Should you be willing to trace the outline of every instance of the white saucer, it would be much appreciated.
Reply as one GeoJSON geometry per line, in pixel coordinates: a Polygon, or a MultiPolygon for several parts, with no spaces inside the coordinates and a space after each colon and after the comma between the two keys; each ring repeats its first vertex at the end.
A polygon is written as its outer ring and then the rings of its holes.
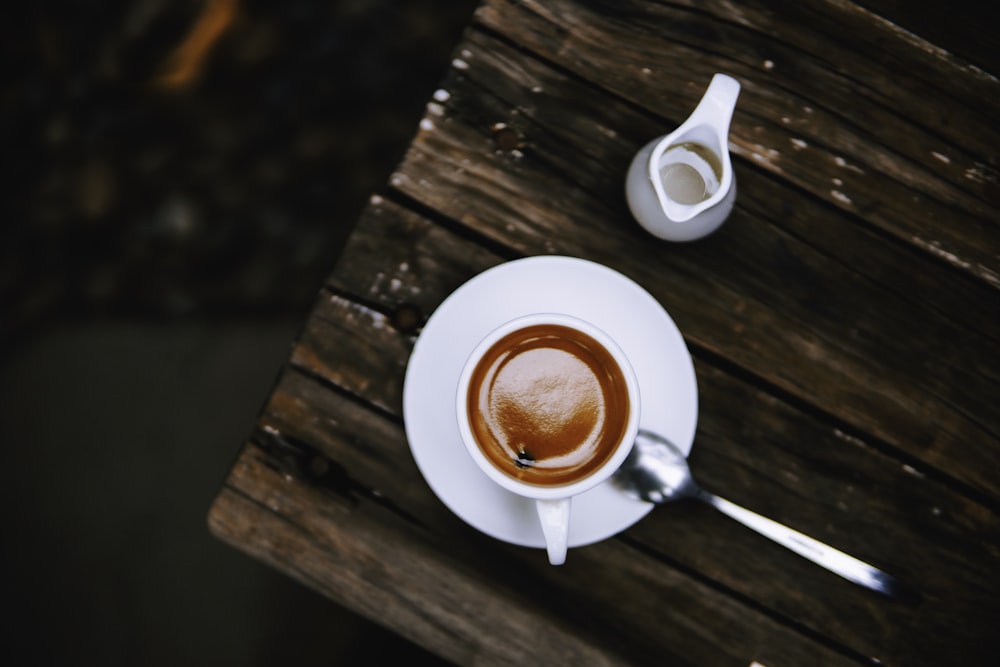
{"type": "MultiPolygon", "coordinates": [[[[697,419],[697,386],[691,358],[678,328],[660,304],[640,286],[616,271],[589,261],[569,257],[543,256],[512,261],[483,272],[454,291],[429,318],[412,351],[404,381],[403,410],[406,434],[416,463],[432,490],[447,507],[467,523],[492,537],[522,546],[545,548],[533,502],[502,489],[481,471],[466,452],[458,430],[454,396],[464,363],[476,344],[497,326],[518,316],[538,312],[564,313],[592,322],[616,340],[632,362],[641,390],[640,427],[662,434],[688,454],[692,445],[697,419]]],[[[573,499],[568,546],[580,546],[603,540],[629,527],[648,513],[654,505],[630,499],[606,482],[573,499]]]]}

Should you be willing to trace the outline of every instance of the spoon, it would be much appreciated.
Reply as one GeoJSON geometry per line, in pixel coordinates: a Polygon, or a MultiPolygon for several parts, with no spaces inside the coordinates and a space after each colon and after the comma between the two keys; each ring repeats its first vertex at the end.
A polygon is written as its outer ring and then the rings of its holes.
{"type": "Polygon", "coordinates": [[[892,597],[910,597],[910,593],[898,580],[868,564],[794,530],[701,489],[693,478],[685,456],[674,444],[656,434],[640,430],[631,453],[612,480],[613,485],[633,498],[661,504],[688,498],[695,498],[716,508],[725,514],[804,557],[853,582],[892,597]]]}

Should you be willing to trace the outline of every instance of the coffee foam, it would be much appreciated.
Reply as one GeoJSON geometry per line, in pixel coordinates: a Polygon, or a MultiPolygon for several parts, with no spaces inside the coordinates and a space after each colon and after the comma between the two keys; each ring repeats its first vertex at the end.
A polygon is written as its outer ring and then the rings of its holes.
{"type": "Polygon", "coordinates": [[[481,359],[473,372],[468,398],[471,427],[479,447],[495,467],[518,480],[541,485],[556,485],[574,482],[600,467],[614,452],[628,422],[629,408],[624,376],[611,354],[595,340],[570,327],[546,324],[530,326],[506,336],[492,346],[481,359]]]}

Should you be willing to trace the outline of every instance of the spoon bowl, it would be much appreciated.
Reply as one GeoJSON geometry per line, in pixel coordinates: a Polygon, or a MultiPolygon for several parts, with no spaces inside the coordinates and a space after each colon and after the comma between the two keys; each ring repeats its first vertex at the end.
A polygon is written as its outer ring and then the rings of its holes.
{"type": "Polygon", "coordinates": [[[640,430],[637,436],[633,447],[625,462],[612,479],[612,483],[625,494],[639,500],[660,504],[697,496],[702,491],[693,478],[685,456],[682,451],[666,439],[647,431],[640,430]]]}

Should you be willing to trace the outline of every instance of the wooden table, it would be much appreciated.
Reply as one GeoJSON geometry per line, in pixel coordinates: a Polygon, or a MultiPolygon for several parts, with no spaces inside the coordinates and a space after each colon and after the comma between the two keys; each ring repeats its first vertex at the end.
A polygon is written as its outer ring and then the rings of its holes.
{"type": "Polygon", "coordinates": [[[993,665],[1000,645],[1000,254],[999,101],[994,30],[974,21],[959,32],[932,16],[900,16],[906,5],[884,0],[878,12],[844,0],[773,3],[486,0],[465,35],[402,163],[362,216],[209,513],[216,536],[457,664],[634,665],[993,665]],[[902,603],[858,587],[774,544],[706,506],[682,504],[659,508],[611,540],[571,550],[566,566],[551,567],[542,552],[488,538],[453,515],[432,492],[414,464],[404,431],[400,397],[408,356],[425,320],[450,293],[479,272],[511,259],[541,254],[572,255],[605,264],[641,284],[666,308],[683,332],[697,371],[700,411],[691,465],[705,487],[887,570],[919,589],[920,601],[902,603]],[[715,72],[727,72],[743,84],[729,139],[740,190],[734,213],[717,234],[691,244],[672,244],[649,237],[630,217],[623,193],[623,176],[637,148],[686,119],[715,72]]]}

